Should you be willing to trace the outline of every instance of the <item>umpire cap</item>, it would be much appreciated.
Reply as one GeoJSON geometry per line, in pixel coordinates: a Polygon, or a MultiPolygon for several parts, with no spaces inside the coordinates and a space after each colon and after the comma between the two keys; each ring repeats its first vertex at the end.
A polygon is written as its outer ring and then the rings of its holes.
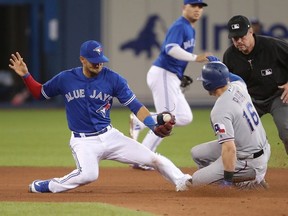
{"type": "Polygon", "coordinates": [[[101,43],[98,42],[93,40],[90,40],[83,43],[80,48],[80,56],[84,57],[85,58],[91,63],[96,63],[94,64],[100,63],[109,62],[109,59],[104,55],[101,43]]]}
{"type": "Polygon", "coordinates": [[[229,31],[228,38],[230,39],[234,37],[242,37],[247,34],[248,30],[251,26],[251,24],[248,18],[244,16],[240,15],[235,15],[237,16],[233,16],[228,22],[227,26],[229,31]]]}
{"type": "Polygon", "coordinates": [[[226,65],[219,61],[212,61],[214,62],[210,62],[203,66],[202,71],[202,76],[196,79],[202,81],[203,88],[210,92],[215,91],[215,90],[224,86],[227,85],[227,84],[229,80],[229,71],[226,65]]]}

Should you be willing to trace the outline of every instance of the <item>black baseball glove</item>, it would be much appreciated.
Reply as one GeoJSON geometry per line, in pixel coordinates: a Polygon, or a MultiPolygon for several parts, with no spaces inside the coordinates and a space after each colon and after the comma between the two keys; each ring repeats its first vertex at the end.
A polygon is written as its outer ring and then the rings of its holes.
{"type": "Polygon", "coordinates": [[[183,88],[185,88],[192,84],[193,82],[193,81],[192,77],[185,75],[184,75],[181,81],[180,87],[181,86],[183,88]]]}
{"type": "Polygon", "coordinates": [[[169,112],[164,112],[157,114],[157,124],[154,129],[154,133],[158,136],[162,138],[167,136],[171,135],[172,129],[176,122],[175,121],[175,116],[169,112]],[[166,115],[170,115],[170,117],[169,121],[166,122],[164,116],[166,115]]]}

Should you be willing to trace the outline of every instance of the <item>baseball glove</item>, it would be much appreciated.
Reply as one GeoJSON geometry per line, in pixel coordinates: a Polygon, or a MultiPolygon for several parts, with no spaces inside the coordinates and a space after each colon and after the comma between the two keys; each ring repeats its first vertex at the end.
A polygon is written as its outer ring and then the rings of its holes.
{"type": "Polygon", "coordinates": [[[157,115],[157,124],[154,129],[154,133],[158,136],[162,138],[167,136],[171,135],[172,129],[176,122],[175,121],[175,116],[173,115],[169,112],[163,112],[158,114],[157,115]],[[164,116],[168,114],[170,117],[169,121],[166,122],[164,116]]]}
{"type": "Polygon", "coordinates": [[[193,81],[192,77],[185,75],[184,75],[181,81],[180,87],[181,86],[183,88],[185,88],[189,86],[189,85],[193,83],[193,81]]]}

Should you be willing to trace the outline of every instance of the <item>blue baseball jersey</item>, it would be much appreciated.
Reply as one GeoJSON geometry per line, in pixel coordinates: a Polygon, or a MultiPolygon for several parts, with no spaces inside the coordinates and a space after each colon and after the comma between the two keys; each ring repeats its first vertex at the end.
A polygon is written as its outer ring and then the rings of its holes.
{"type": "Polygon", "coordinates": [[[181,16],[181,17],[176,20],[167,31],[165,39],[162,45],[160,53],[158,57],[154,62],[153,65],[163,68],[173,73],[177,74],[178,78],[182,79],[185,70],[187,66],[188,62],[176,59],[172,57],[167,54],[170,49],[171,49],[173,45],[178,44],[181,48],[190,53],[194,53],[193,52],[195,45],[195,37],[196,33],[194,28],[193,28],[188,20],[181,16]]]}
{"type": "Polygon", "coordinates": [[[82,67],[79,67],[61,72],[45,83],[42,87],[42,96],[47,99],[59,95],[63,97],[65,103],[66,113],[69,129],[72,131],[82,133],[89,133],[99,131],[107,126],[111,123],[110,114],[110,110],[112,106],[114,96],[118,99],[121,104],[128,106],[137,100],[135,95],[129,87],[126,80],[121,76],[107,67],[103,67],[102,71],[97,76],[92,78],[88,78],[84,76],[82,67]]]}

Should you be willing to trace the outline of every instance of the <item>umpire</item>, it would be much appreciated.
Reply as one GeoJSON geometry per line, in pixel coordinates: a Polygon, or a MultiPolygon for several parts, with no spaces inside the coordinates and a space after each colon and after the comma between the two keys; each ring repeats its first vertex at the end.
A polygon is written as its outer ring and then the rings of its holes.
{"type": "Polygon", "coordinates": [[[226,50],[223,57],[223,62],[228,66],[229,70],[243,78],[246,83],[250,95],[260,117],[267,113],[271,114],[278,130],[279,136],[284,144],[287,155],[288,153],[288,70],[288,43],[282,40],[275,38],[266,36],[256,35],[253,32],[250,21],[244,16],[238,15],[233,17],[229,20],[227,25],[229,32],[228,38],[232,40],[233,44],[226,50]]]}

